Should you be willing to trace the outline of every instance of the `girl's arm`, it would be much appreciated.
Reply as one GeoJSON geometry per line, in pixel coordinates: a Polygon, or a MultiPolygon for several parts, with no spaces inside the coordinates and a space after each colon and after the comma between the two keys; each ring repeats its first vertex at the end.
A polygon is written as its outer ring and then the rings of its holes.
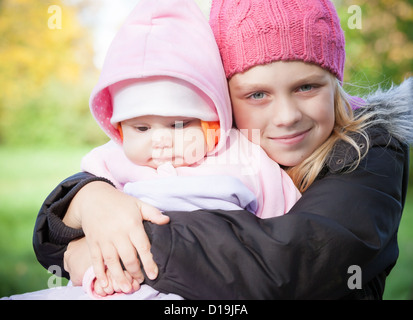
{"type": "Polygon", "coordinates": [[[398,141],[378,138],[366,157],[355,171],[345,174],[327,173],[325,177],[312,185],[288,214],[280,217],[261,220],[245,211],[235,212],[221,212],[170,213],[171,223],[163,226],[145,225],[152,244],[152,251],[160,271],[158,279],[147,282],[158,290],[175,293],[189,299],[335,299],[350,295],[381,297],[385,278],[398,258],[397,232],[406,195],[408,172],[408,147],[399,145],[398,141]],[[362,290],[351,291],[348,284],[354,272],[352,266],[361,267],[362,290]],[[377,293],[369,291],[372,284],[377,293]]]}
{"type": "MultiPolygon", "coordinates": [[[[255,299],[320,298],[338,298],[350,293],[347,283],[351,275],[348,271],[350,266],[357,265],[362,268],[363,286],[391,269],[397,258],[398,250],[396,237],[406,193],[408,172],[408,148],[400,146],[394,139],[389,143],[383,140],[373,145],[368,155],[354,172],[343,175],[329,173],[310,188],[287,215],[262,221],[246,211],[234,212],[201,212],[187,213],[181,212],[169,213],[172,223],[160,226],[149,223],[143,223],[152,243],[152,253],[161,273],[155,281],[146,280],[158,290],[175,293],[191,299],[226,299],[249,298],[255,299]]],[[[59,231],[59,222],[54,223],[49,208],[55,207],[54,216],[58,219],[63,216],[74,193],[92,177],[82,173],[65,180],[46,200],[39,213],[34,236],[34,245],[37,256],[45,267],[55,263],[63,267],[63,255],[72,233],[59,231]]]]}
{"type": "Polygon", "coordinates": [[[130,283],[126,278],[121,266],[120,260],[129,272],[131,276],[141,283],[143,279],[140,263],[141,261],[146,273],[152,280],[157,274],[157,267],[152,258],[150,250],[150,244],[142,225],[143,219],[157,223],[169,223],[169,218],[161,214],[157,209],[147,205],[134,197],[127,195],[110,185],[108,180],[97,178],[88,174],[79,174],[65,180],[48,196],[41,209],[36,224],[33,242],[36,254],[40,262],[47,268],[53,264],[60,266],[65,277],[69,276],[65,270],[70,269],[71,277],[80,278],[84,270],[74,265],[63,267],[63,255],[66,251],[69,242],[85,235],[90,251],[90,257],[97,277],[104,287],[107,282],[105,268],[105,264],[111,271],[112,277],[122,288],[125,293],[130,290],[130,283]]]}
{"type": "Polygon", "coordinates": [[[84,172],[73,175],[61,182],[47,197],[39,211],[35,225],[33,237],[33,247],[38,260],[46,269],[53,265],[57,265],[61,268],[63,277],[69,278],[69,274],[65,270],[63,264],[63,256],[70,241],[83,237],[83,230],[67,227],[62,221],[71,202],[74,197],[81,188],[87,184],[94,181],[105,181],[111,183],[108,181],[94,176],[84,172]]]}

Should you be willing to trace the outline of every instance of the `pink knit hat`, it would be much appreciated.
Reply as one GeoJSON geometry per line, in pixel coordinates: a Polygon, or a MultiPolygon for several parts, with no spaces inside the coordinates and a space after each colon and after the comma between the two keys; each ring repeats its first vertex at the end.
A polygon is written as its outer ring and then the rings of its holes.
{"type": "Polygon", "coordinates": [[[210,17],[210,24],[213,30],[222,58],[227,78],[231,77],[237,73],[243,72],[256,65],[260,65],[278,61],[302,61],[316,64],[336,75],[338,79],[342,82],[345,59],[345,43],[344,36],[337,13],[331,1],[326,0],[213,0],[210,17]]]}

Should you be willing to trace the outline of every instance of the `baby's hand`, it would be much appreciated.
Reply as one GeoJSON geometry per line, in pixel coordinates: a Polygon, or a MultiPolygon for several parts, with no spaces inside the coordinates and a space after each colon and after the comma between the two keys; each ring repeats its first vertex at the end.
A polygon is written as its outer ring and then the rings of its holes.
{"type": "Polygon", "coordinates": [[[101,286],[99,281],[94,281],[94,285],[93,283],[95,293],[103,297],[109,295],[111,295],[115,293],[132,293],[136,291],[140,288],[140,284],[134,279],[132,277],[127,271],[124,271],[125,275],[125,276],[131,285],[132,289],[128,292],[124,292],[121,288],[116,282],[113,278],[109,270],[110,269],[106,269],[106,275],[108,280],[108,284],[105,288],[101,286]]]}

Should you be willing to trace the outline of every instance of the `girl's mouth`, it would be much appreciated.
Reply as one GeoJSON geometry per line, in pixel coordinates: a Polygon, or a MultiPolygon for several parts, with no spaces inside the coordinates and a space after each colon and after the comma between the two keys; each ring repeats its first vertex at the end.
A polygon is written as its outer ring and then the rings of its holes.
{"type": "Polygon", "coordinates": [[[271,140],[272,140],[279,143],[287,145],[292,145],[297,144],[303,141],[308,135],[311,129],[309,129],[307,130],[298,132],[291,134],[271,138],[271,140]]]}

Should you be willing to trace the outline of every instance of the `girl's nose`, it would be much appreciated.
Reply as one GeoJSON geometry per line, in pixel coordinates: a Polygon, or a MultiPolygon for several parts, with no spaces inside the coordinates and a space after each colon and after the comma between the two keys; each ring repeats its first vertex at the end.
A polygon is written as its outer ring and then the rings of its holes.
{"type": "Polygon", "coordinates": [[[273,123],[277,126],[282,126],[287,127],[293,125],[302,119],[302,114],[297,102],[290,98],[286,97],[282,97],[274,101],[274,105],[272,109],[272,119],[273,123]]]}

